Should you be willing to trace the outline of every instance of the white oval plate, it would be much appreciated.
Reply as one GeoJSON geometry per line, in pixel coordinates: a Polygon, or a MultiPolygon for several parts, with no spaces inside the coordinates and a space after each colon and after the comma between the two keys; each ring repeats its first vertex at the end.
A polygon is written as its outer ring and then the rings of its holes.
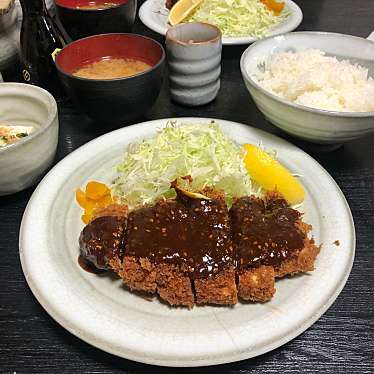
{"type": "MultiPolygon", "coordinates": [[[[298,148],[275,136],[242,124],[221,120],[217,120],[224,132],[239,144],[248,142],[275,149],[281,162],[293,172],[300,175],[307,193],[302,209],[305,213],[305,220],[313,225],[313,234],[317,243],[323,243],[323,248],[316,262],[316,270],[309,274],[280,280],[276,282],[277,293],[270,302],[262,304],[239,303],[233,307],[195,307],[191,310],[171,308],[155,299],[151,302],[125,290],[120,280],[106,275],[99,276],[82,271],[77,262],[79,233],[83,227],[80,217],[82,212],[74,200],[75,189],[86,184],[88,180],[99,180],[109,184],[115,176],[115,165],[122,159],[124,150],[129,143],[154,135],[157,129],[167,124],[168,118],[143,123],[114,131],[89,142],[69,155],[56,165],[41,182],[29,201],[22,221],[20,235],[20,258],[26,279],[34,295],[50,315],[65,328],[83,340],[103,350],[125,358],[145,363],[168,366],[197,366],[218,364],[236,361],[259,355],[280,346],[300,334],[315,322],[329,307],[341,291],[349,275],[355,253],[355,230],[349,207],[341,191],[329,174],[314,160],[298,148]],[[334,240],[340,240],[340,247],[333,244],[334,240]]],[[[207,122],[211,119],[181,118],[177,122],[207,122]]]]}
{"type": "MultiPolygon", "coordinates": [[[[145,25],[152,30],[164,36],[169,27],[168,22],[168,16],[169,12],[165,7],[165,0],[146,0],[139,9],[139,16],[144,25],[145,25]]],[[[292,31],[298,27],[304,17],[299,6],[291,0],[285,0],[286,6],[290,13],[289,17],[283,22],[274,28],[270,29],[266,37],[274,36],[292,31]]],[[[223,45],[233,45],[250,44],[258,39],[247,35],[247,37],[223,37],[222,40],[223,45]]]]}

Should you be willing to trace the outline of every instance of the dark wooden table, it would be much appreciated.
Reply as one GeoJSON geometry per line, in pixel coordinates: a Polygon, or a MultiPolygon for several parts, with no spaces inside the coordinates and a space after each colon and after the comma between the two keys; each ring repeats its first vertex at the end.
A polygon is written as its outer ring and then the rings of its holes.
{"type": "MultiPolygon", "coordinates": [[[[159,368],[128,361],[108,354],[90,346],[69,333],[54,321],[42,308],[29,290],[21,269],[18,250],[18,234],[23,212],[34,188],[11,196],[0,198],[0,373],[156,373],[163,372],[218,373],[374,373],[374,162],[374,135],[350,143],[332,153],[316,153],[268,124],[250,99],[242,80],[239,68],[239,58],[246,47],[225,47],[223,52],[222,87],[216,100],[207,106],[196,108],[186,108],[170,102],[166,80],[159,98],[151,111],[142,120],[180,116],[194,116],[211,117],[243,122],[276,134],[304,148],[329,171],[345,194],[352,211],[356,227],[357,243],[355,263],[347,285],[332,307],[311,328],[289,343],[269,353],[250,360],[215,367],[188,369],[159,368]]],[[[374,0],[297,0],[304,13],[304,20],[298,30],[319,30],[344,33],[365,37],[374,29],[374,0]]],[[[59,101],[60,136],[56,162],[86,142],[109,130],[89,120],[79,113],[68,100],[59,101]]],[[[160,41],[164,38],[149,31],[137,20],[134,32],[150,36],[160,41]]]]}

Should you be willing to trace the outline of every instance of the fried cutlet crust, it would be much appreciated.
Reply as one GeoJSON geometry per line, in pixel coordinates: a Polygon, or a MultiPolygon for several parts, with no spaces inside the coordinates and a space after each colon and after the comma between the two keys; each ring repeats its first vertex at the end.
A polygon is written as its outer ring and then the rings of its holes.
{"type": "Polygon", "coordinates": [[[267,301],[271,299],[275,293],[275,272],[273,266],[268,266],[262,265],[258,267],[246,270],[239,274],[238,297],[246,301],[263,302],[267,301]]]}
{"type": "Polygon", "coordinates": [[[112,268],[122,279],[125,285],[131,290],[141,291],[151,294],[158,294],[161,299],[173,306],[185,306],[191,309],[194,303],[194,295],[190,278],[186,274],[179,266],[171,264],[163,263],[156,265],[146,258],[137,258],[133,256],[124,256],[123,260],[117,257],[110,262],[112,268]]]}
{"type": "Polygon", "coordinates": [[[205,304],[228,305],[232,305],[237,303],[237,291],[235,279],[235,269],[232,265],[229,268],[222,271],[216,275],[203,279],[194,279],[196,304],[205,304]]]}
{"type": "Polygon", "coordinates": [[[179,266],[171,264],[164,263],[157,265],[157,274],[156,278],[157,288],[157,292],[161,299],[173,306],[185,306],[191,309],[194,304],[194,295],[191,280],[179,266]]]}
{"type": "Polygon", "coordinates": [[[295,257],[289,260],[284,261],[278,266],[274,268],[276,277],[279,278],[289,275],[306,272],[313,271],[316,258],[320,252],[322,246],[316,246],[314,239],[307,236],[312,229],[312,225],[307,224],[300,220],[295,223],[298,227],[305,235],[304,244],[303,248],[299,251],[295,257]]]}
{"type": "Polygon", "coordinates": [[[132,290],[143,291],[152,294],[156,292],[157,288],[156,278],[157,276],[157,269],[156,265],[146,258],[139,258],[132,256],[124,256],[123,260],[117,258],[117,262],[112,261],[111,265],[113,268],[122,279],[125,284],[132,290]]]}
{"type": "Polygon", "coordinates": [[[125,217],[127,218],[129,210],[128,211],[128,206],[123,204],[115,204],[115,203],[109,205],[105,207],[99,208],[94,211],[93,219],[95,219],[104,216],[110,216],[125,217]]]}
{"type": "Polygon", "coordinates": [[[313,238],[309,238],[308,235],[312,228],[312,226],[299,220],[295,223],[305,235],[304,244],[303,248],[297,252],[293,258],[285,261],[281,262],[279,266],[262,266],[245,270],[239,274],[238,293],[238,297],[244,300],[248,300],[256,302],[265,302],[270,300],[275,294],[275,279],[284,277],[284,276],[313,271],[316,258],[320,252],[321,246],[316,246],[313,238]]]}

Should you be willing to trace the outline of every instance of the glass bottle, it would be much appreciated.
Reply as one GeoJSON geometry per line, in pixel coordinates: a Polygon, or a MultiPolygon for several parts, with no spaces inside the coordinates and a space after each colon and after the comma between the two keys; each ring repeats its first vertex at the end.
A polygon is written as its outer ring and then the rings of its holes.
{"type": "Polygon", "coordinates": [[[58,28],[49,14],[46,7],[44,0],[20,0],[23,13],[23,18],[21,30],[20,45],[21,75],[22,82],[40,86],[48,90],[55,95],[59,95],[61,90],[54,61],[55,54],[66,45],[66,41],[58,28]]]}

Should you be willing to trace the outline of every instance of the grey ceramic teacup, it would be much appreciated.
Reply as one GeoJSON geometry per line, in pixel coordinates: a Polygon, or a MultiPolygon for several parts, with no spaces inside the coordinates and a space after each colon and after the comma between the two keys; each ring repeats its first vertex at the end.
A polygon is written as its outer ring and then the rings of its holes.
{"type": "Polygon", "coordinates": [[[177,25],[169,29],[166,34],[166,45],[169,74],[171,98],[175,101],[184,105],[195,106],[206,104],[213,100],[216,97],[220,87],[221,60],[222,44],[222,36],[220,30],[216,27],[212,25],[203,23],[194,22],[177,25]]]}

